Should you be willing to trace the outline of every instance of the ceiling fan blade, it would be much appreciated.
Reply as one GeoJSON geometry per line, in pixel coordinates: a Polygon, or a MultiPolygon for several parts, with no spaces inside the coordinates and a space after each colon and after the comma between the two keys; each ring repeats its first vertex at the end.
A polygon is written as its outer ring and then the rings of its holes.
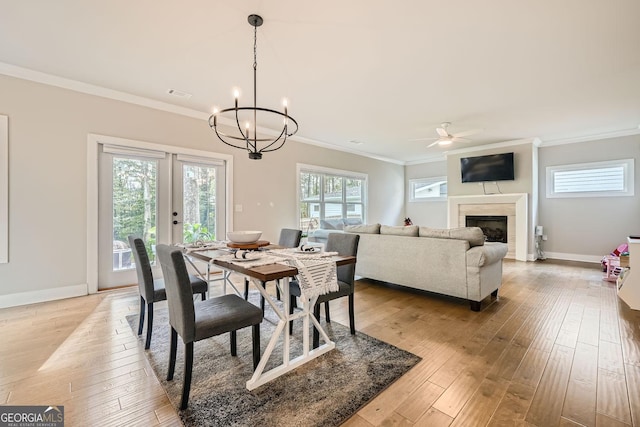
{"type": "Polygon", "coordinates": [[[440,139],[437,140],[426,147],[429,148],[430,148],[436,145],[440,142],[440,139]]]}
{"type": "Polygon", "coordinates": [[[463,137],[468,136],[482,132],[485,129],[475,129],[466,131],[456,133],[451,136],[455,137],[463,137]]]}
{"type": "Polygon", "coordinates": [[[421,141],[436,140],[440,138],[431,137],[428,137],[426,138],[415,138],[407,140],[409,141],[421,141]]]}
{"type": "Polygon", "coordinates": [[[438,127],[440,128],[436,128],[437,133],[442,137],[448,137],[449,135],[446,129],[442,128],[438,127]]]}
{"type": "Polygon", "coordinates": [[[471,140],[470,139],[462,138],[454,136],[452,139],[452,142],[471,142],[471,140]]]}

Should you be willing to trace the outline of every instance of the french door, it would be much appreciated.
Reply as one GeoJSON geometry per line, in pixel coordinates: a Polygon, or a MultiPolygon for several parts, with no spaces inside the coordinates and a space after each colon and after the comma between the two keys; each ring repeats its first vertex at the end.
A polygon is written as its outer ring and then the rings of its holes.
{"type": "Polygon", "coordinates": [[[154,261],[156,244],[166,244],[213,240],[224,237],[226,233],[226,203],[225,162],[220,160],[159,151],[135,149],[101,144],[99,148],[98,243],[98,289],[107,289],[137,283],[135,260],[128,242],[128,235],[140,236],[145,243],[155,277],[161,277],[160,265],[154,261]]]}

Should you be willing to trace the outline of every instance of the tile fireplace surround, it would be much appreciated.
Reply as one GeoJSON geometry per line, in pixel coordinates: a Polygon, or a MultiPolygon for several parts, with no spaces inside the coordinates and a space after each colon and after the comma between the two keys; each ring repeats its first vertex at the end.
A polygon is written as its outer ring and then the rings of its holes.
{"type": "Polygon", "coordinates": [[[466,215],[507,216],[507,238],[508,252],[506,258],[512,258],[522,261],[527,261],[528,233],[528,193],[522,193],[510,194],[475,195],[471,196],[448,196],[448,228],[464,227],[466,223],[466,215]]]}

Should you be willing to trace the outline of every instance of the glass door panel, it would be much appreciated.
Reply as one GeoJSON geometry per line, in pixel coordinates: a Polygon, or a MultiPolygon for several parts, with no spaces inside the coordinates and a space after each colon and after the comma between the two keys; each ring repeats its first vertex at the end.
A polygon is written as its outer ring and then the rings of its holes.
{"type": "Polygon", "coordinates": [[[174,232],[174,243],[190,243],[201,241],[224,240],[226,236],[225,223],[225,186],[224,165],[211,163],[204,159],[198,163],[196,158],[184,162],[178,155],[174,162],[174,167],[176,178],[174,182],[174,208],[173,212],[174,232]]]}
{"type": "Polygon", "coordinates": [[[120,158],[115,157],[113,161],[113,224],[113,271],[131,268],[134,261],[131,256],[131,250],[128,243],[128,236],[133,235],[142,237],[147,247],[151,263],[155,263],[155,251],[157,220],[157,161],[120,158]]]}

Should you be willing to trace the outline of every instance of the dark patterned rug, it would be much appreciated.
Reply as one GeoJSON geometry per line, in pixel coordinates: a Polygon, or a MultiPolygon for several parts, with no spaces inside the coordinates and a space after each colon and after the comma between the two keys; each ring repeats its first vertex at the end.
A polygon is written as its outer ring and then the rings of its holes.
{"type": "MultiPolygon", "coordinates": [[[[348,327],[333,322],[325,328],[336,345],[335,349],[292,371],[252,391],[246,390],[246,382],[252,375],[251,328],[240,329],[237,334],[238,357],[230,356],[229,333],[195,343],[193,376],[188,409],[179,413],[185,426],[339,426],[375,396],[405,373],[421,360],[418,356],[358,332],[355,336],[350,335],[348,327]]],[[[179,338],[176,372],[172,382],[165,381],[168,365],[169,337],[168,314],[166,307],[154,311],[154,328],[151,347],[145,354],[175,407],[179,406],[182,391],[184,346],[179,338]]],[[[265,349],[274,327],[275,314],[267,304],[265,319],[261,325],[261,349],[265,349]]],[[[302,320],[294,323],[294,333],[292,337],[293,355],[300,355],[302,320]]],[[[272,355],[265,371],[282,360],[282,352],[278,346],[272,355]]],[[[133,333],[137,332],[138,315],[131,315],[126,317],[133,333]]],[[[139,340],[142,347],[146,329],[139,340]]]]}

